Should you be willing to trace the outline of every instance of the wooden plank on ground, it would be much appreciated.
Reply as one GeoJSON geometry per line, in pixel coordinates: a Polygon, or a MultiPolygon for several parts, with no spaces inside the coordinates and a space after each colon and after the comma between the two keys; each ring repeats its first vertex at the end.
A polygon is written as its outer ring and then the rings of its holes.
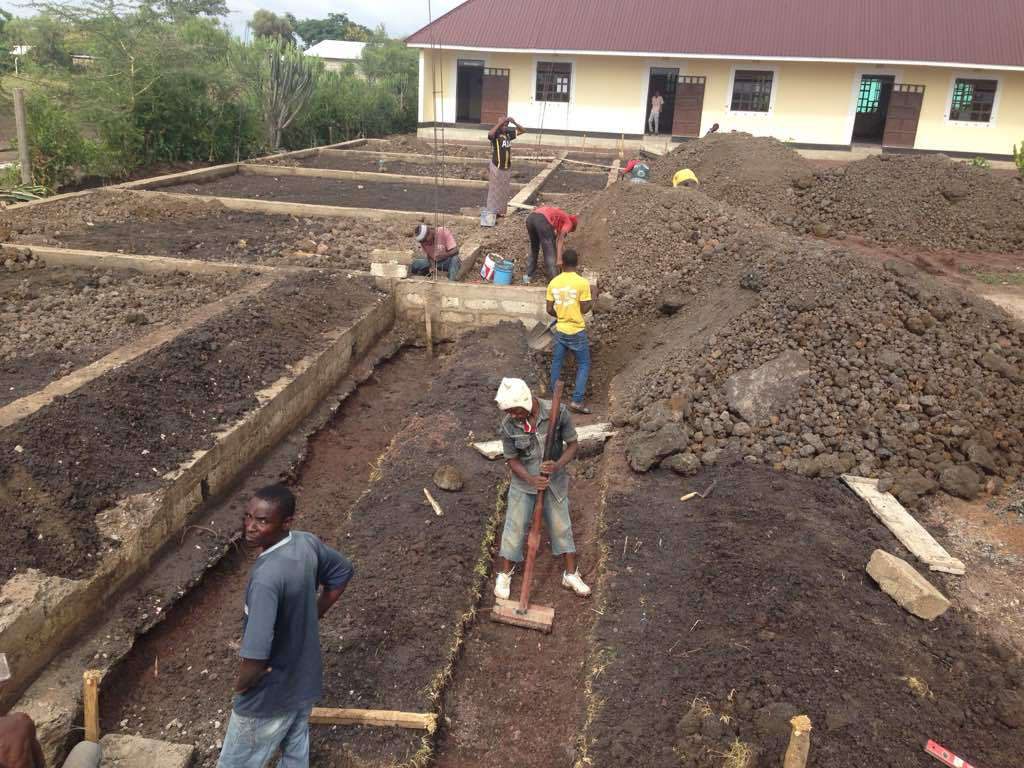
{"type": "Polygon", "coordinates": [[[892,494],[879,492],[877,479],[848,475],[842,475],[844,482],[859,496],[866,502],[873,512],[908,550],[932,570],[958,575],[965,574],[965,566],[963,562],[951,556],[931,535],[899,502],[892,494]]]}
{"type": "MultiPolygon", "coordinates": [[[[592,441],[603,441],[615,435],[617,431],[614,431],[611,423],[600,423],[577,427],[577,438],[580,444],[592,441]]],[[[484,456],[490,460],[495,460],[503,456],[502,441],[500,439],[489,441],[472,443],[473,447],[484,456]]]]}
{"type": "Polygon", "coordinates": [[[559,166],[567,154],[564,150],[554,159],[549,164],[544,170],[539,173],[522,189],[516,194],[508,204],[507,214],[513,213],[515,209],[526,207],[530,210],[527,206],[530,199],[537,191],[539,191],[548,178],[559,166]]]}
{"type": "Polygon", "coordinates": [[[312,725],[364,725],[397,727],[411,729],[425,730],[431,733],[436,729],[437,715],[387,710],[347,709],[314,707],[309,719],[312,725]]]}
{"type": "MultiPolygon", "coordinates": [[[[359,155],[401,161],[429,164],[434,163],[435,158],[433,154],[384,152],[367,149],[351,149],[347,150],[326,148],[320,151],[325,156],[359,155]]],[[[441,159],[443,163],[450,165],[464,164],[475,165],[487,165],[491,162],[489,157],[465,157],[442,154],[441,159]]],[[[515,161],[528,163],[539,162],[551,162],[554,158],[550,156],[523,156],[515,155],[515,161]]]]}
{"type": "Polygon", "coordinates": [[[142,189],[146,188],[151,189],[188,182],[205,181],[232,175],[238,172],[239,164],[235,163],[206,167],[127,182],[114,186],[113,189],[129,190],[142,189]]]}

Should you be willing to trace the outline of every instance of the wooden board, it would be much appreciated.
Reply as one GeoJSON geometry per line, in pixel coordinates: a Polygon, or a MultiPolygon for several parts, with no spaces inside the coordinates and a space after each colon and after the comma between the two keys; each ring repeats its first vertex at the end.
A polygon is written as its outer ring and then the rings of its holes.
{"type": "MultiPolygon", "coordinates": [[[[600,423],[577,427],[577,439],[581,443],[598,440],[602,441],[617,434],[613,429],[611,423],[600,423]]],[[[473,447],[484,456],[490,460],[495,460],[503,456],[502,441],[500,439],[489,441],[472,443],[473,447]]]]}
{"type": "Polygon", "coordinates": [[[383,726],[425,730],[431,733],[436,729],[437,715],[387,710],[346,709],[314,707],[310,716],[310,725],[364,725],[383,726]]]}
{"type": "Polygon", "coordinates": [[[555,608],[548,606],[531,605],[526,614],[518,613],[519,601],[496,598],[494,607],[491,613],[492,620],[513,625],[548,633],[552,632],[555,608]]]}
{"type": "MultiPolygon", "coordinates": [[[[432,176],[418,176],[360,171],[284,166],[254,163],[242,164],[238,167],[239,174],[275,177],[286,176],[294,176],[329,179],[364,181],[424,186],[434,186],[440,182],[432,176]]],[[[485,189],[489,186],[486,180],[461,179],[441,176],[440,186],[485,189]]],[[[513,189],[520,189],[523,184],[512,184],[513,189]]]]}
{"type": "Polygon", "coordinates": [[[873,512],[908,550],[932,570],[958,575],[965,574],[965,566],[963,562],[951,556],[931,535],[899,502],[892,494],[878,492],[878,479],[846,475],[842,475],[844,482],[867,503],[873,512]]]}

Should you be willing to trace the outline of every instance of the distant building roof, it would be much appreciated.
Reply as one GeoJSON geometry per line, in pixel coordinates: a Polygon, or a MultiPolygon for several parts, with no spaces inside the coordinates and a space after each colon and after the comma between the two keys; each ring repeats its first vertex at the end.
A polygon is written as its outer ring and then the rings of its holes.
{"type": "Polygon", "coordinates": [[[18,45],[13,47],[10,51],[10,55],[15,56],[23,56],[27,54],[31,50],[32,46],[26,45],[18,45]]]}
{"type": "Polygon", "coordinates": [[[633,0],[627,4],[614,0],[468,0],[406,39],[408,44],[421,47],[435,45],[458,48],[639,55],[661,54],[713,58],[758,58],[954,64],[1024,69],[1024,28],[1020,20],[1020,0],[746,0],[633,0]]]}
{"type": "Polygon", "coordinates": [[[304,51],[306,55],[313,56],[325,59],[348,61],[359,61],[362,57],[362,52],[366,45],[364,42],[329,40],[324,40],[304,51]]]}

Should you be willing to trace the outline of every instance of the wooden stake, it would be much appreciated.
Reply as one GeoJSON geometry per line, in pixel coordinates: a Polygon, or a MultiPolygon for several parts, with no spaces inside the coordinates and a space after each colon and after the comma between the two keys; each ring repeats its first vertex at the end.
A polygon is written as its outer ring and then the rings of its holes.
{"type": "Polygon", "coordinates": [[[14,88],[14,106],[21,178],[23,184],[28,185],[32,184],[32,176],[30,162],[30,156],[27,132],[27,123],[24,99],[24,88],[14,88]]]}
{"type": "Polygon", "coordinates": [[[427,488],[423,488],[423,492],[434,511],[437,516],[443,516],[443,510],[439,504],[427,488]]]}
{"type": "Polygon", "coordinates": [[[433,346],[432,321],[431,312],[429,302],[426,302],[424,306],[425,328],[427,351],[428,357],[432,359],[434,351],[433,346]]]}
{"type": "Polygon", "coordinates": [[[810,719],[805,715],[800,715],[791,719],[790,723],[792,728],[790,740],[784,759],[783,768],[805,768],[809,754],[811,723],[810,719]]]}
{"type": "Polygon", "coordinates": [[[98,689],[99,682],[104,674],[98,670],[86,670],[83,675],[83,695],[85,740],[98,743],[100,739],[100,731],[98,689]]]}

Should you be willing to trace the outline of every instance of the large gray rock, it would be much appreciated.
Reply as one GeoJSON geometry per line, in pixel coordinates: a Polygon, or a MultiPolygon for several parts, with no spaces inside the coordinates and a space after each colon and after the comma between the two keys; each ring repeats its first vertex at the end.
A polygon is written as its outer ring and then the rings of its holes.
{"type": "Polygon", "coordinates": [[[630,439],[626,447],[627,460],[632,469],[638,472],[646,472],[656,466],[664,459],[685,450],[689,442],[689,431],[677,423],[671,422],[652,432],[637,431],[630,439]]]}
{"type": "Polygon", "coordinates": [[[687,452],[673,455],[662,462],[662,466],[669,469],[678,474],[685,476],[695,475],[702,467],[701,459],[692,453],[687,452]]]}
{"type": "Polygon", "coordinates": [[[767,418],[784,404],[797,396],[801,385],[809,379],[810,369],[806,359],[797,351],[789,350],[758,368],[741,371],[726,379],[725,393],[730,409],[749,423],[767,418]]]}
{"type": "Polygon", "coordinates": [[[991,474],[995,474],[997,467],[995,458],[989,449],[979,441],[973,440],[965,443],[964,450],[970,462],[976,465],[991,474]]]}
{"type": "Polygon", "coordinates": [[[941,472],[939,479],[940,486],[946,493],[967,500],[972,500],[978,496],[981,490],[981,477],[967,465],[957,465],[948,468],[941,472]]]}
{"type": "Polygon", "coordinates": [[[949,600],[945,597],[910,565],[903,560],[879,549],[875,549],[866,568],[867,572],[878,584],[881,589],[903,608],[917,617],[930,621],[944,613],[950,606],[949,600]]]}
{"type": "Polygon", "coordinates": [[[100,744],[102,751],[102,768],[188,768],[191,764],[195,746],[188,744],[179,744],[129,735],[109,734],[102,737],[100,744]]]}

